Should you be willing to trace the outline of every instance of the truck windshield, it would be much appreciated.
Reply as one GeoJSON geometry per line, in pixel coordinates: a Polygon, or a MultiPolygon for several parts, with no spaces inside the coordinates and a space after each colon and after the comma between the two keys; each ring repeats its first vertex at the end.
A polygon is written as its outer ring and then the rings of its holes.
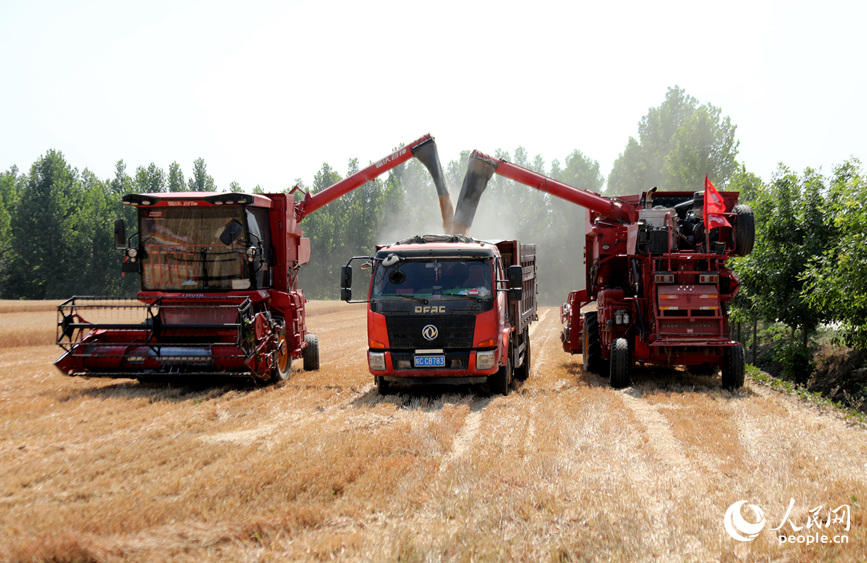
{"type": "Polygon", "coordinates": [[[488,299],[492,297],[493,277],[493,269],[491,260],[438,259],[434,261],[426,260],[406,260],[388,268],[378,264],[375,270],[371,298],[406,297],[415,297],[427,299],[459,299],[467,296],[480,299],[488,299]]]}
{"type": "Polygon", "coordinates": [[[142,290],[240,290],[250,288],[251,282],[246,276],[245,251],[248,240],[244,218],[244,208],[239,206],[198,206],[194,207],[163,207],[140,210],[142,290]]]}

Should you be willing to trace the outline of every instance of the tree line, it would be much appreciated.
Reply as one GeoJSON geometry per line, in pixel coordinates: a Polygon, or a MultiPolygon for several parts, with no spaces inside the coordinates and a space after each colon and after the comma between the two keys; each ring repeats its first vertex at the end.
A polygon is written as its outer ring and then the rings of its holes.
{"type": "MultiPolygon", "coordinates": [[[[754,206],[758,237],[752,255],[732,261],[743,286],[733,309],[733,318],[781,323],[789,328],[792,348],[804,351],[819,325],[837,326],[840,343],[867,350],[867,181],[857,159],[842,163],[827,175],[810,168],[799,174],[782,165],[768,181],[746,170],[737,160],[736,126],[714,106],[700,102],[673,86],[658,107],[651,108],[638,124],[638,137],[630,139],[605,180],[596,161],[576,149],[564,159],[548,162],[540,155],[530,156],[524,148],[495,151],[494,155],[573,186],[614,196],[638,193],[651,188],[701,191],[706,173],[719,188],[741,192],[740,201],[754,206]]],[[[139,281],[136,275],[121,276],[111,226],[118,216],[135,225],[134,211],[120,204],[122,195],[130,193],[219,190],[201,158],[195,161],[189,179],[175,162],[165,171],[152,163],[129,173],[123,160],[117,163],[113,177],[104,179],[85,169],[79,173],[58,150],[49,150],[23,172],[14,167],[0,174],[0,299],[61,299],[74,295],[134,296],[139,281]]],[[[442,230],[436,193],[427,171],[413,159],[306,217],[301,225],[311,240],[312,259],[301,271],[301,284],[310,299],[336,299],[339,267],[352,256],[372,254],[376,244],[442,230]]],[[[538,245],[540,303],[559,305],[570,291],[584,286],[583,249],[585,211],[577,206],[495,175],[482,198],[471,234],[483,238],[515,238],[538,245]]],[[[323,164],[308,185],[296,179],[301,190],[316,192],[340,180],[344,175],[328,164],[323,164]]],[[[470,154],[466,151],[444,168],[454,202],[457,198],[470,154]]],[[[347,164],[346,176],[360,169],[357,158],[347,164]]],[[[234,181],[222,190],[243,191],[234,181]]]]}

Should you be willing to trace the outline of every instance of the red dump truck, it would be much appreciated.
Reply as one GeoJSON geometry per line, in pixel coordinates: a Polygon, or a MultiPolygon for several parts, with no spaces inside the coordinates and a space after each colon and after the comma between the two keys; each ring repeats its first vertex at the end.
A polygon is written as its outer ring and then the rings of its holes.
{"type": "Polygon", "coordinates": [[[378,247],[375,256],[353,257],[341,272],[341,299],[351,303],[352,261],[363,260],[362,269],[372,269],[368,293],[368,363],[380,394],[388,394],[393,384],[487,384],[492,393],[507,394],[513,379],[524,380],[530,375],[531,358],[529,326],[536,318],[536,266],[535,245],[522,245],[516,240],[485,242],[458,235],[425,235],[378,247]]]}

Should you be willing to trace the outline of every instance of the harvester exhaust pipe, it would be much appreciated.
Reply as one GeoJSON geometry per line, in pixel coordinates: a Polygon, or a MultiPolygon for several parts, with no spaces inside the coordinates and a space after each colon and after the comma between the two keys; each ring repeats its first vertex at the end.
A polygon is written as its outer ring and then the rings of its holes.
{"type": "Polygon", "coordinates": [[[444,233],[447,234],[451,233],[454,216],[454,212],[448,189],[445,182],[445,178],[436,147],[435,140],[431,139],[413,148],[413,156],[419,160],[428,170],[433,180],[438,196],[442,216],[444,233]]]}
{"type": "Polygon", "coordinates": [[[468,235],[482,194],[486,188],[497,167],[497,162],[487,158],[473,150],[470,156],[466,174],[464,178],[455,213],[452,234],[468,235]]]}

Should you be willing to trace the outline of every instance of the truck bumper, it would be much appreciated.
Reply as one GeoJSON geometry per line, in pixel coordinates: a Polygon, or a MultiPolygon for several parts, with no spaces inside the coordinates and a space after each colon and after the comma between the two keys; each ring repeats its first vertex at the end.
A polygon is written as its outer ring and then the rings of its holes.
{"type": "Polygon", "coordinates": [[[422,384],[437,384],[444,383],[465,384],[484,383],[490,375],[496,373],[499,368],[500,354],[494,351],[493,366],[488,369],[479,369],[477,363],[477,354],[492,352],[488,350],[450,351],[444,352],[446,368],[413,368],[414,351],[395,351],[370,349],[368,353],[368,360],[369,370],[372,375],[379,377],[384,377],[386,381],[407,382],[414,380],[422,384]]]}

